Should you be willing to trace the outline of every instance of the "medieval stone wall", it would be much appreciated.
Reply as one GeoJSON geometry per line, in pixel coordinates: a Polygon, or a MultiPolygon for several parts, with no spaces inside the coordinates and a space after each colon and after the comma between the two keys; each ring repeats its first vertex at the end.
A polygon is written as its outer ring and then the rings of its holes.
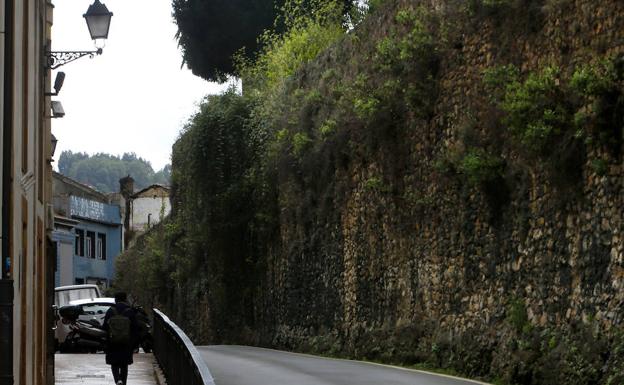
{"type": "MultiPolygon", "coordinates": [[[[257,306],[260,316],[259,340],[271,345],[394,361],[427,359],[441,343],[458,344],[468,336],[490,356],[493,368],[507,365],[502,357],[515,351],[498,345],[519,339],[510,320],[516,307],[526,314],[528,329],[563,330],[579,323],[606,335],[622,328],[624,321],[624,242],[623,238],[624,176],[621,152],[615,155],[596,144],[588,144],[580,166],[580,183],[561,188],[542,163],[532,163],[521,176],[508,176],[501,202],[474,187],[438,172],[434,165],[441,155],[464,144],[467,124],[487,141],[508,140],[493,121],[496,117],[483,84],[483,71],[498,65],[516,64],[524,74],[554,64],[569,72],[578,64],[624,53],[624,2],[614,1],[573,0],[539,3],[539,21],[531,14],[503,18],[494,14],[480,15],[480,20],[462,25],[454,43],[443,52],[438,76],[439,92],[433,118],[380,144],[373,154],[351,153],[347,168],[336,168],[331,180],[314,201],[291,175],[280,179],[280,202],[289,209],[281,211],[279,245],[269,260],[268,271],[257,306]],[[590,165],[597,156],[607,159],[607,172],[600,176],[590,165]],[[381,181],[382,186],[369,186],[372,179],[381,181]]],[[[340,55],[356,55],[345,41],[319,60],[321,69],[311,67],[300,82],[317,82],[324,67],[341,66],[340,55]]],[[[458,370],[496,376],[504,370],[487,368],[458,370]]],[[[372,30],[384,31],[392,17],[381,18],[372,30]]],[[[519,161],[519,155],[504,147],[503,152],[508,162],[519,161]]],[[[412,6],[415,2],[404,1],[403,6],[412,6]]]]}

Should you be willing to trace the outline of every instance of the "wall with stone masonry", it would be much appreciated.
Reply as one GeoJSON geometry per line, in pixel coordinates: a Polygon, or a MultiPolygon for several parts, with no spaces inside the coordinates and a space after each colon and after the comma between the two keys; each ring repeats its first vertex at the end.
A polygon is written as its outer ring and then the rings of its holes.
{"type": "MultiPolygon", "coordinates": [[[[461,19],[449,48],[442,51],[438,78],[439,90],[433,118],[427,122],[414,120],[410,130],[399,130],[368,153],[361,149],[357,134],[350,131],[347,167],[331,167],[330,181],[301,182],[297,176],[287,172],[280,175],[280,247],[269,259],[266,281],[256,306],[260,319],[256,343],[390,361],[415,362],[425,360],[444,366],[444,358],[434,361],[441,344],[472,346],[490,364],[448,364],[461,372],[492,378],[498,376],[517,382],[519,377],[505,377],[510,370],[507,360],[520,350],[501,345],[528,338],[532,330],[566,330],[573,325],[584,325],[608,337],[624,326],[624,172],[621,151],[614,155],[597,144],[587,144],[580,165],[581,183],[561,188],[539,162],[523,168],[524,173],[506,176],[502,203],[479,189],[435,169],[438,158],[463,144],[466,124],[486,141],[506,141],[482,83],[483,71],[496,65],[516,64],[524,74],[555,64],[568,74],[579,64],[624,53],[624,3],[617,1],[574,0],[539,2],[539,21],[528,15],[478,14],[461,19]],[[521,307],[528,324],[526,331],[514,331],[513,308],[521,307]],[[599,176],[591,165],[595,158],[607,159],[607,173],[599,176]]],[[[348,38],[301,73],[295,81],[300,88],[318,83],[324,70],[347,65],[349,55],[361,61],[348,38]]],[[[371,40],[387,32],[393,13],[370,22],[371,40]]],[[[501,144],[501,152],[507,163],[522,162],[518,154],[501,144]]],[[[438,12],[454,6],[438,2],[438,12]]],[[[418,2],[402,1],[403,6],[413,6],[418,2]]]]}

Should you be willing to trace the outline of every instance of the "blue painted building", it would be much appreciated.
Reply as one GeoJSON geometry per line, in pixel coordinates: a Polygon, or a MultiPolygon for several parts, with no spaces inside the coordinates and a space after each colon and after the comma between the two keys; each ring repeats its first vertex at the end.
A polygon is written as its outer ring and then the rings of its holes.
{"type": "Polygon", "coordinates": [[[97,284],[104,288],[110,286],[115,274],[115,259],[122,252],[123,228],[122,214],[119,205],[111,204],[107,196],[60,174],[54,173],[54,192],[55,230],[52,235],[53,240],[56,244],[57,258],[57,267],[55,281],[55,286],[89,283],[97,284]]]}

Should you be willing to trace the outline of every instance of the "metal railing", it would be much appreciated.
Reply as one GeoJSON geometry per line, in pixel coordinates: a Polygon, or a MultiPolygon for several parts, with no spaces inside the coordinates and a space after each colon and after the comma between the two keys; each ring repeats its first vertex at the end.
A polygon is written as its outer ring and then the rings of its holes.
{"type": "Polygon", "coordinates": [[[154,313],[154,325],[153,329],[154,343],[154,354],[160,365],[163,370],[168,385],[215,385],[214,380],[207,366],[194,345],[184,332],[164,314],[157,309],[153,309],[154,313]]]}

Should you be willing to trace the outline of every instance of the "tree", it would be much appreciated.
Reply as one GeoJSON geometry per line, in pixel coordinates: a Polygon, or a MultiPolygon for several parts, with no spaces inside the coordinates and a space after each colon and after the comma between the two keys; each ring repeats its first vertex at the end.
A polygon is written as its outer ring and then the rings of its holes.
{"type": "Polygon", "coordinates": [[[259,47],[258,38],[263,31],[272,27],[282,0],[172,0],[173,16],[178,27],[177,38],[183,54],[183,59],[194,74],[210,81],[224,82],[228,75],[235,75],[235,69],[232,56],[243,48],[247,57],[252,57],[259,47]]]}
{"type": "Polygon", "coordinates": [[[120,178],[127,175],[131,175],[135,181],[135,189],[141,189],[155,183],[169,186],[171,173],[171,166],[167,165],[160,171],[154,172],[150,162],[132,153],[126,153],[121,157],[104,153],[100,153],[90,156],[85,153],[74,153],[70,151],[64,151],[61,155],[59,161],[59,173],[91,186],[104,193],[118,191],[120,178]]]}
{"type": "MultiPolygon", "coordinates": [[[[278,34],[286,29],[289,17],[310,13],[324,1],[320,0],[172,0],[173,16],[178,28],[176,36],[183,55],[183,59],[194,74],[210,81],[224,82],[229,75],[237,75],[234,56],[241,51],[244,58],[253,59],[262,47],[261,35],[268,30],[278,34]]],[[[358,0],[340,0],[344,3],[343,14],[347,15],[354,7],[358,0]]]]}
{"type": "Polygon", "coordinates": [[[71,151],[63,151],[60,156],[58,165],[59,171],[62,174],[67,175],[73,163],[87,158],[90,156],[86,153],[74,153],[71,151]]]}

